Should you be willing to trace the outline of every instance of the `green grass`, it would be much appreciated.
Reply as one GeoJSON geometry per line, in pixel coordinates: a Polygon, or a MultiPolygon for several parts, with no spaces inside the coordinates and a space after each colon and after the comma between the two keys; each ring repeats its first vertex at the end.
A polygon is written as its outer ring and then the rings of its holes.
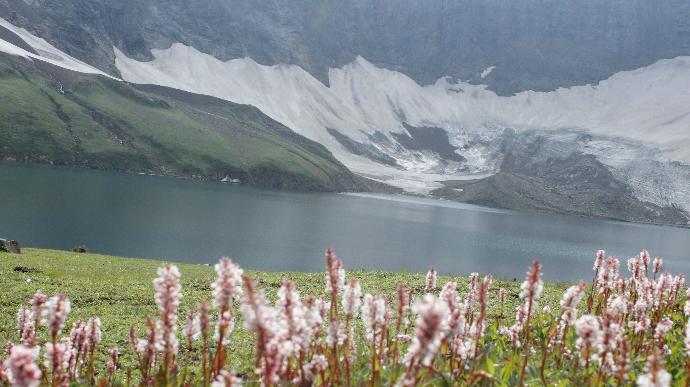
{"type": "MultiPolygon", "coordinates": [[[[68,327],[74,321],[96,315],[102,319],[104,333],[99,358],[104,361],[107,349],[115,345],[124,350],[128,348],[128,329],[131,324],[138,324],[142,332],[144,318],[157,314],[153,298],[152,280],[162,261],[38,249],[24,249],[21,255],[0,253],[0,344],[10,340],[17,341],[15,327],[15,314],[20,304],[27,302],[38,289],[49,295],[64,291],[72,302],[72,311],[69,316],[68,327]],[[13,268],[23,266],[36,271],[28,273],[17,272],[13,268]]],[[[415,288],[417,294],[422,294],[425,280],[425,273],[397,273],[373,271],[347,271],[347,278],[356,277],[360,282],[364,293],[385,294],[394,305],[393,296],[397,283],[402,282],[415,288]]],[[[201,299],[211,300],[210,284],[216,276],[212,268],[204,265],[177,263],[182,275],[183,298],[181,310],[185,311],[196,306],[201,299]]],[[[322,295],[324,290],[323,273],[270,272],[247,270],[267,293],[268,297],[273,300],[283,278],[289,278],[295,282],[303,297],[310,294],[322,295]]],[[[254,337],[242,328],[239,320],[233,333],[229,362],[231,367],[241,372],[248,372],[252,369],[254,337]]],[[[496,302],[498,289],[503,286],[507,292],[506,315],[507,323],[512,323],[513,313],[517,304],[520,281],[495,280],[491,290],[491,301],[496,302]]],[[[554,310],[558,310],[558,303],[567,285],[562,283],[547,283],[539,306],[549,305],[554,310]]],[[[466,277],[439,276],[439,287],[451,279],[458,282],[463,294],[467,284],[466,277]]],[[[128,350],[121,364],[134,364],[128,350]]],[[[491,314],[497,313],[498,307],[492,303],[491,314]]],[[[347,269],[347,258],[344,262],[347,269]]]]}
{"type": "Polygon", "coordinates": [[[138,90],[128,84],[99,76],[71,73],[62,70],[38,68],[19,59],[0,59],[0,131],[0,157],[85,166],[122,171],[140,171],[182,176],[202,176],[220,178],[226,175],[238,177],[248,184],[278,188],[282,187],[323,190],[342,190],[353,187],[341,186],[344,181],[352,180],[352,174],[322,146],[296,134],[251,107],[203,97],[195,98],[183,93],[172,93],[160,88],[150,92],[138,90]]]}

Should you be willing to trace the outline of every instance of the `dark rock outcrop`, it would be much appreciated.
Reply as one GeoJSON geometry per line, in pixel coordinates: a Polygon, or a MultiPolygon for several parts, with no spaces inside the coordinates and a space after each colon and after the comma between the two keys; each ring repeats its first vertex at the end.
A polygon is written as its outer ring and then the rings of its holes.
{"type": "Polygon", "coordinates": [[[5,252],[19,254],[21,253],[21,248],[18,242],[14,240],[12,240],[0,239],[0,252],[5,252]]]}
{"type": "Polygon", "coordinates": [[[435,190],[432,195],[445,198],[489,207],[599,217],[635,222],[667,224],[685,226],[689,225],[690,215],[680,208],[659,206],[639,199],[628,184],[617,179],[608,168],[593,156],[569,149],[570,144],[563,144],[532,133],[510,135],[504,141],[505,153],[498,173],[483,179],[444,182],[445,187],[435,190]]]}
{"type": "Polygon", "coordinates": [[[350,63],[358,54],[380,66],[401,71],[422,83],[431,83],[443,75],[485,83],[494,90],[506,94],[529,89],[540,90],[597,82],[617,72],[646,66],[660,59],[690,54],[690,3],[686,0],[628,0],[624,1],[594,0],[560,1],[508,0],[359,0],[345,1],[281,0],[152,0],[120,1],[98,0],[47,1],[0,0],[0,15],[46,39],[67,53],[115,74],[113,45],[139,61],[151,59],[151,48],[168,48],[172,43],[181,42],[224,60],[248,56],[264,64],[290,63],[299,65],[326,83],[328,69],[350,63]],[[480,73],[492,65],[495,69],[482,80],[480,73]]]}

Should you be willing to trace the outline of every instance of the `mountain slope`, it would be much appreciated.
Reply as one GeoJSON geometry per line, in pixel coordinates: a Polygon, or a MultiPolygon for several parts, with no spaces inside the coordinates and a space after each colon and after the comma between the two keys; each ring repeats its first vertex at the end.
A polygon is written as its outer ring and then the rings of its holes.
{"type": "MultiPolygon", "coordinates": [[[[290,173],[348,188],[362,183],[358,178],[315,168],[327,156],[320,143],[352,172],[419,194],[434,194],[453,199],[498,206],[659,223],[687,224],[690,207],[690,65],[690,32],[685,21],[690,14],[690,2],[673,0],[661,6],[650,0],[619,2],[588,0],[565,2],[523,0],[402,1],[363,2],[258,1],[249,3],[234,0],[182,1],[143,0],[135,2],[75,1],[61,6],[49,1],[0,0],[0,28],[0,50],[84,73],[107,73],[133,83],[147,97],[165,103],[176,113],[155,118],[168,126],[180,126],[178,134],[134,122],[133,128],[144,126],[163,142],[150,146],[149,154],[178,164],[171,169],[217,174],[219,160],[245,172],[248,179],[257,175],[274,176],[268,186],[290,185],[265,168],[254,148],[243,146],[259,134],[261,144],[281,147],[285,138],[309,155],[274,157],[268,165],[290,173]],[[283,131],[257,112],[258,128],[250,130],[224,130],[226,123],[237,119],[214,98],[253,106],[285,127],[283,131]],[[266,127],[281,138],[277,143],[262,134],[266,127]],[[295,136],[288,128],[314,142],[295,136]]],[[[80,107],[96,101],[109,118],[131,110],[122,103],[121,92],[92,96],[83,91],[80,107]]],[[[97,115],[90,115],[122,145],[127,146],[131,133],[97,115]]],[[[137,137],[140,149],[150,144],[137,137]]]]}
{"type": "MultiPolygon", "coordinates": [[[[586,152],[584,148],[575,144],[593,144],[591,135],[575,132],[560,132],[556,134],[540,131],[530,131],[521,134],[509,133],[500,140],[504,149],[498,173],[482,179],[444,182],[444,187],[432,191],[433,196],[491,207],[609,218],[635,222],[672,224],[682,226],[690,225],[690,213],[688,209],[688,198],[669,202],[651,199],[637,193],[638,186],[648,182],[648,177],[632,183],[598,159],[595,154],[586,152]]],[[[673,187],[679,194],[688,188],[673,187]]]]}
{"type": "MultiPolygon", "coordinates": [[[[433,85],[421,86],[404,74],[377,67],[362,58],[340,69],[331,69],[328,87],[297,66],[263,66],[248,58],[224,62],[180,43],[166,50],[153,50],[154,60],[146,62],[133,60],[116,50],[116,63],[124,79],[138,83],[155,83],[256,106],[269,116],[311,139],[324,145],[351,170],[415,192],[425,193],[440,186],[439,180],[472,179],[497,172],[501,150],[491,142],[507,129],[514,129],[519,133],[535,129],[556,132],[563,129],[574,129],[592,134],[595,144],[608,144],[609,149],[595,156],[608,158],[604,163],[619,169],[616,159],[621,150],[632,152],[619,157],[667,165],[670,160],[680,161],[679,168],[690,171],[690,104],[690,56],[664,60],[644,68],[619,73],[596,85],[586,85],[548,92],[525,92],[509,97],[499,96],[481,86],[441,79],[433,85]],[[419,129],[438,134],[436,140],[445,142],[443,148],[423,149],[404,140],[419,129]]],[[[680,207],[690,211],[690,200],[681,198],[680,207]]],[[[655,178],[653,170],[647,170],[647,178],[655,178]]],[[[675,174],[690,184],[687,175],[675,174]]]]}
{"type": "Polygon", "coordinates": [[[21,58],[0,54],[0,146],[0,153],[4,159],[25,160],[119,170],[219,179],[229,176],[257,186],[321,190],[358,190],[364,187],[361,179],[353,175],[323,147],[293,132],[262,114],[255,108],[206,97],[202,100],[179,92],[169,92],[162,88],[139,91],[122,82],[102,77],[77,73],[37,61],[30,62],[21,58]]]}
{"type": "Polygon", "coordinates": [[[263,65],[296,64],[326,84],[329,69],[342,67],[361,55],[378,66],[405,73],[419,83],[429,84],[444,76],[484,83],[502,95],[527,90],[552,90],[557,88],[598,82],[617,72],[647,66],[659,60],[690,54],[690,4],[685,0],[628,0],[624,1],[596,0],[557,1],[539,0],[348,0],[281,0],[138,0],[134,1],[86,0],[56,1],[34,0],[0,0],[0,15],[54,43],[62,50],[117,76],[112,46],[138,60],[151,60],[151,49],[164,49],[179,41],[222,60],[250,57],[263,65]],[[492,66],[494,71],[483,72],[492,66]]]}

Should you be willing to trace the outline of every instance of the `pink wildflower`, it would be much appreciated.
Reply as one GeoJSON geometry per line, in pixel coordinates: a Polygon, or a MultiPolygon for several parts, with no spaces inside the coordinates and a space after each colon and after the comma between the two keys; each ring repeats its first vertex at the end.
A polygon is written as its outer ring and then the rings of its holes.
{"type": "Polygon", "coordinates": [[[31,317],[30,312],[25,305],[21,305],[18,310],[16,318],[17,322],[17,329],[20,337],[23,337],[27,324],[31,321],[31,317]]]}
{"type": "Polygon", "coordinates": [[[637,281],[644,277],[644,265],[641,258],[637,255],[636,257],[630,258],[627,262],[628,269],[630,272],[634,280],[637,281]]]}
{"type": "Polygon", "coordinates": [[[210,331],[211,322],[209,310],[209,305],[207,301],[202,300],[199,306],[199,330],[201,335],[205,342],[207,341],[210,331]]]}
{"type": "Polygon", "coordinates": [[[338,320],[333,320],[335,321],[331,321],[328,327],[326,339],[326,343],[329,347],[333,347],[336,345],[340,346],[344,343],[345,339],[345,333],[344,329],[340,324],[338,320]]]}
{"type": "Polygon", "coordinates": [[[45,344],[46,351],[45,352],[45,366],[52,370],[53,384],[62,385],[66,384],[69,376],[67,370],[69,369],[71,353],[69,353],[72,348],[71,341],[68,339],[64,339],[67,340],[55,344],[51,343],[45,344]]]}
{"type": "Polygon", "coordinates": [[[410,307],[411,290],[405,287],[405,285],[399,282],[396,288],[396,297],[397,301],[396,304],[397,308],[396,313],[397,317],[396,324],[396,332],[398,332],[402,329],[406,329],[409,324],[409,320],[408,316],[410,307]]]}
{"type": "Polygon", "coordinates": [[[492,283],[493,279],[492,275],[490,274],[485,276],[480,285],[477,292],[478,304],[479,310],[475,315],[474,322],[477,332],[477,339],[484,336],[485,325],[488,307],[489,289],[492,283]]]}
{"type": "Polygon", "coordinates": [[[624,331],[622,326],[617,321],[617,315],[608,309],[604,314],[603,320],[601,324],[601,330],[597,344],[597,348],[599,352],[598,357],[601,366],[601,370],[608,375],[613,374],[616,370],[616,360],[614,356],[619,350],[620,343],[624,340],[624,331]]]}
{"type": "Polygon", "coordinates": [[[224,370],[221,370],[214,381],[212,382],[211,387],[238,387],[242,386],[242,379],[238,377],[235,373],[224,370]]]}
{"type": "Polygon", "coordinates": [[[670,298],[673,296],[673,286],[674,280],[670,273],[664,272],[659,278],[656,282],[653,291],[653,295],[651,295],[653,299],[653,307],[658,310],[661,310],[674,301],[670,298]]]}
{"type": "Polygon", "coordinates": [[[584,282],[578,283],[580,284],[569,287],[564,294],[560,302],[562,310],[562,315],[561,319],[569,324],[573,324],[575,320],[577,312],[577,306],[581,299],[584,294],[585,286],[584,282]]]}
{"type": "Polygon", "coordinates": [[[446,303],[450,312],[451,312],[459,308],[459,297],[457,289],[457,283],[452,281],[448,281],[439,294],[439,298],[446,303]]]}
{"type": "Polygon", "coordinates": [[[671,385],[671,376],[664,368],[664,361],[662,357],[656,353],[651,353],[648,357],[645,369],[646,373],[638,376],[637,381],[637,385],[640,387],[666,387],[671,385]]]}
{"type": "Polygon", "coordinates": [[[138,347],[139,349],[139,340],[137,334],[137,328],[135,325],[131,325],[129,331],[129,341],[130,347],[134,353],[139,352],[138,347]]]}
{"type": "Polygon", "coordinates": [[[399,334],[397,335],[396,336],[396,341],[400,343],[407,343],[411,341],[411,337],[409,335],[405,334],[399,334]]]}
{"type": "Polygon", "coordinates": [[[243,270],[229,258],[223,257],[215,266],[215,270],[217,274],[217,279],[211,286],[213,290],[214,305],[221,313],[230,309],[234,301],[242,295],[242,278],[243,270]]]}
{"type": "Polygon", "coordinates": [[[536,259],[528,272],[527,272],[525,281],[521,284],[519,297],[527,304],[531,305],[531,312],[533,312],[536,305],[536,301],[540,296],[543,290],[543,282],[541,278],[542,275],[541,270],[541,263],[536,259]]]}
{"type": "MultiPolygon", "coordinates": [[[[230,311],[234,301],[243,294],[242,285],[244,281],[242,278],[243,270],[230,259],[226,257],[222,257],[214,267],[217,274],[217,279],[211,286],[213,290],[214,304],[218,309],[218,321],[216,325],[215,337],[217,342],[212,368],[212,375],[216,375],[223,368],[223,364],[226,356],[224,347],[229,341],[229,336],[234,328],[234,319],[230,311]]],[[[200,327],[204,342],[202,365],[203,369],[206,370],[207,333],[207,321],[202,321],[200,327]]],[[[207,311],[202,310],[202,319],[207,320],[207,311]]]]}
{"type": "Polygon", "coordinates": [[[10,341],[7,341],[5,344],[4,351],[5,349],[5,355],[9,357],[11,353],[13,346],[14,348],[14,343],[10,341]]]}
{"type": "Polygon", "coordinates": [[[660,273],[662,267],[663,261],[660,257],[655,257],[653,261],[653,273],[656,278],[656,276],[659,272],[660,273]]]}
{"type": "Polygon", "coordinates": [[[38,329],[44,310],[44,305],[48,299],[46,295],[39,290],[34,295],[31,300],[32,310],[32,314],[34,321],[35,328],[38,329]]]}
{"type": "Polygon", "coordinates": [[[562,343],[568,329],[568,327],[574,324],[577,317],[577,306],[585,292],[585,282],[580,282],[579,284],[569,287],[564,293],[560,303],[561,307],[561,316],[558,322],[558,326],[556,330],[556,335],[553,339],[551,344],[562,343]]]}
{"type": "Polygon", "coordinates": [[[11,377],[11,382],[13,386],[20,387],[32,387],[39,386],[41,378],[41,372],[39,366],[35,363],[37,354],[35,349],[26,347],[22,345],[17,345],[13,347],[9,357],[4,363],[4,367],[7,369],[8,373],[11,377]]]}
{"type": "Polygon", "coordinates": [[[627,298],[623,295],[619,295],[609,299],[608,301],[607,310],[613,313],[617,316],[621,316],[627,313],[628,311],[629,302],[627,298]]]}
{"type": "Polygon", "coordinates": [[[581,351],[582,365],[587,366],[589,363],[590,357],[599,341],[601,333],[601,327],[597,317],[590,315],[584,315],[575,322],[575,330],[578,336],[578,338],[575,343],[577,348],[581,351]]]}
{"type": "Polygon", "coordinates": [[[303,377],[299,380],[297,382],[302,385],[315,385],[319,374],[322,374],[328,367],[328,363],[327,359],[323,354],[317,354],[313,356],[311,361],[303,366],[303,377]]]}
{"type": "Polygon", "coordinates": [[[219,315],[214,335],[214,339],[218,341],[220,345],[228,345],[230,342],[230,335],[234,330],[235,324],[235,320],[230,312],[226,311],[219,315]]]}
{"type": "Polygon", "coordinates": [[[673,326],[673,321],[667,317],[664,317],[661,321],[657,323],[654,333],[654,338],[659,344],[663,344],[663,341],[666,334],[672,330],[673,326]]]}
{"type": "Polygon", "coordinates": [[[361,304],[361,300],[362,294],[361,287],[359,283],[356,279],[352,279],[347,287],[345,287],[342,300],[343,311],[347,317],[356,318],[360,308],[361,304]]]}
{"type": "Polygon", "coordinates": [[[328,248],[326,252],[326,285],[325,289],[326,293],[339,295],[344,290],[345,271],[341,260],[336,257],[332,249],[328,248]]]}
{"type": "Polygon", "coordinates": [[[597,287],[601,293],[607,290],[610,291],[615,289],[619,276],[619,260],[614,257],[610,257],[605,260],[603,270],[599,270],[597,280],[597,287]]]}
{"type": "Polygon", "coordinates": [[[187,341],[188,346],[191,348],[194,340],[198,338],[200,334],[200,326],[199,319],[196,312],[192,310],[188,310],[186,315],[185,324],[183,331],[183,333],[187,341]]]}
{"type": "Polygon", "coordinates": [[[423,366],[427,367],[431,366],[448,331],[448,306],[446,302],[437,298],[430,294],[426,294],[422,300],[418,300],[414,305],[413,310],[418,316],[415,328],[415,333],[406,355],[407,371],[403,377],[403,384],[415,384],[410,382],[416,381],[416,374],[419,367],[423,366]]]}
{"type": "Polygon", "coordinates": [[[311,340],[312,333],[311,328],[307,322],[306,310],[300,299],[299,293],[293,281],[285,280],[278,292],[278,298],[276,305],[279,314],[278,318],[284,320],[286,327],[286,335],[285,340],[290,342],[285,346],[290,346],[291,353],[299,353],[307,350],[311,340]]]}
{"type": "Polygon", "coordinates": [[[147,328],[146,339],[137,340],[137,352],[141,354],[144,368],[142,370],[143,375],[147,375],[150,368],[155,364],[157,352],[161,351],[163,348],[161,337],[161,332],[160,321],[156,321],[150,317],[146,322],[147,328]]]}
{"type": "Polygon", "coordinates": [[[71,305],[69,299],[68,300],[62,292],[59,295],[55,296],[48,300],[45,313],[50,336],[54,341],[56,339],[64,327],[66,319],[71,309],[71,305]]]}
{"type": "Polygon", "coordinates": [[[475,272],[470,274],[468,282],[468,290],[465,301],[465,311],[469,318],[469,314],[472,313],[477,306],[477,302],[478,294],[477,295],[478,288],[477,283],[479,274],[475,272]]]}
{"type": "Polygon", "coordinates": [[[449,281],[442,289],[439,295],[440,300],[446,303],[449,313],[447,314],[448,318],[449,331],[453,334],[456,334],[465,329],[465,308],[460,305],[456,282],[449,281]]]}
{"type": "Polygon", "coordinates": [[[432,266],[433,267],[430,267],[427,273],[426,278],[425,288],[426,292],[431,292],[436,289],[437,283],[437,273],[436,269],[432,266]]]}
{"type": "Polygon", "coordinates": [[[181,296],[180,273],[176,266],[168,264],[158,269],[158,277],[152,282],[155,290],[155,301],[159,311],[162,327],[163,350],[166,354],[166,361],[172,361],[169,357],[177,354],[179,344],[176,333],[177,329],[178,308],[179,308],[181,296]]]}
{"type": "Polygon", "coordinates": [[[281,378],[281,373],[286,365],[285,362],[285,352],[280,340],[270,340],[266,344],[263,351],[263,356],[261,362],[261,367],[257,370],[257,374],[260,376],[262,385],[267,386],[278,384],[281,378]]]}
{"type": "Polygon", "coordinates": [[[86,328],[85,323],[81,320],[74,323],[70,334],[70,338],[73,347],[70,362],[69,371],[71,379],[75,377],[77,365],[82,363],[86,357],[87,349],[88,345],[87,341],[86,328]]]}
{"type": "Polygon", "coordinates": [[[247,288],[252,290],[252,292],[245,295],[245,298],[241,305],[241,310],[243,318],[243,323],[246,329],[257,332],[266,329],[270,323],[268,320],[273,317],[270,309],[266,304],[265,296],[262,290],[255,290],[255,283],[253,279],[248,278],[243,282],[247,288]]]}
{"type": "Polygon", "coordinates": [[[307,327],[307,331],[310,332],[310,335],[305,335],[305,340],[303,340],[303,346],[308,347],[316,334],[319,332],[323,324],[325,313],[328,308],[323,300],[323,299],[311,296],[306,299],[304,306],[305,323],[307,327]]]}
{"type": "Polygon", "coordinates": [[[644,271],[644,275],[646,276],[648,272],[648,269],[650,261],[650,255],[648,251],[647,250],[643,250],[639,255],[641,263],[642,263],[644,271]]]}
{"type": "Polygon", "coordinates": [[[594,272],[598,272],[602,266],[604,262],[605,256],[605,251],[603,250],[599,250],[596,252],[596,256],[593,268],[594,272]]]}
{"type": "MultiPolygon", "coordinates": [[[[245,277],[243,282],[246,289],[245,297],[241,305],[241,311],[246,329],[256,332],[257,358],[261,360],[259,370],[263,384],[274,384],[289,355],[293,349],[290,341],[285,339],[288,331],[287,324],[284,319],[279,318],[279,312],[274,308],[267,306],[263,291],[257,290],[254,279],[245,277]]],[[[222,364],[216,367],[221,369],[222,364]]]]}
{"type": "Polygon", "coordinates": [[[32,347],[36,346],[36,331],[35,322],[32,318],[31,313],[24,305],[21,305],[18,311],[17,316],[17,328],[21,341],[25,346],[32,347]]]}
{"type": "Polygon", "coordinates": [[[368,341],[375,341],[377,336],[379,335],[385,322],[386,310],[386,302],[384,297],[380,296],[374,296],[370,294],[365,294],[361,312],[361,314],[365,329],[365,336],[368,341]]]}
{"type": "Polygon", "coordinates": [[[116,347],[109,349],[109,358],[106,363],[106,367],[109,375],[110,380],[112,380],[114,374],[117,369],[118,360],[119,356],[119,351],[117,347],[116,347]]]}
{"type": "Polygon", "coordinates": [[[100,344],[102,336],[101,327],[101,322],[100,318],[96,317],[91,317],[88,321],[85,328],[85,333],[87,340],[87,347],[89,351],[94,351],[96,347],[100,344]]]}

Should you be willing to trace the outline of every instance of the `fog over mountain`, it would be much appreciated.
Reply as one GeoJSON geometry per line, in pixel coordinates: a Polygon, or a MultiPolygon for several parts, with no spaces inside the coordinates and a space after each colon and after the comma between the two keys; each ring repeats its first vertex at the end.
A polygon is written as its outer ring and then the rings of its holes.
{"type": "Polygon", "coordinates": [[[35,36],[45,39],[56,55],[67,54],[80,63],[69,68],[82,72],[103,72],[127,82],[165,86],[258,107],[266,115],[311,140],[322,144],[355,173],[413,192],[492,206],[609,217],[628,220],[688,224],[690,203],[690,3],[684,0],[653,1],[555,0],[305,1],[167,0],[103,1],[0,0],[0,16],[5,20],[0,49],[16,56],[22,42],[35,49],[34,59],[56,60],[35,36]]]}

